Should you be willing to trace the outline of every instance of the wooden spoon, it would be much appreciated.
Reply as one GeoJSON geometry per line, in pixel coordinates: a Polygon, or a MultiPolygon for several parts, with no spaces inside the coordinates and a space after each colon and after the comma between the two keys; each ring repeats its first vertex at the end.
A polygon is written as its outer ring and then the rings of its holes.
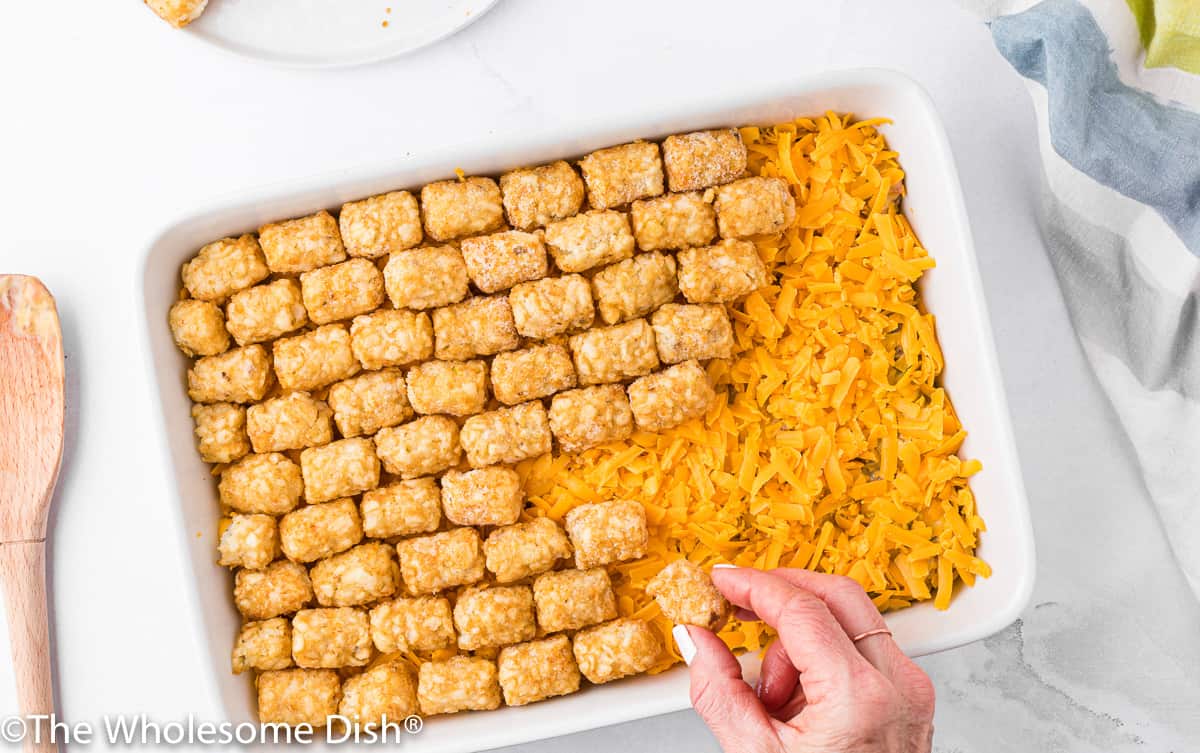
{"type": "MultiPolygon", "coordinates": [[[[54,299],[38,279],[26,276],[0,274],[0,578],[5,594],[14,672],[22,715],[51,714],[54,708],[50,663],[45,576],[45,542],[48,514],[62,456],[65,406],[64,361],[60,326],[54,299]]],[[[58,748],[48,742],[48,726],[42,722],[42,743],[34,743],[34,724],[27,724],[25,751],[52,751],[58,748]]]]}

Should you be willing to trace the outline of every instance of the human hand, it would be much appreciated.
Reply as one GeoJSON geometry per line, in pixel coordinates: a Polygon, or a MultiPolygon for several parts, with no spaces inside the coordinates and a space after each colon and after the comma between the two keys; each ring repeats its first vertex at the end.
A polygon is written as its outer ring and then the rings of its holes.
{"type": "Polygon", "coordinates": [[[727,753],[795,753],[811,751],[847,753],[926,753],[931,749],[934,689],[927,675],[903,654],[889,633],[883,632],[852,641],[851,637],[886,627],[881,616],[859,584],[848,578],[798,569],[755,570],[748,568],[721,568],[712,570],[713,583],[738,609],[737,616],[744,620],[761,620],[774,628],[779,636],[765,652],[757,692],[742,679],[740,663],[712,631],[693,626],[674,628],[675,639],[691,671],[691,702],[727,753]]]}

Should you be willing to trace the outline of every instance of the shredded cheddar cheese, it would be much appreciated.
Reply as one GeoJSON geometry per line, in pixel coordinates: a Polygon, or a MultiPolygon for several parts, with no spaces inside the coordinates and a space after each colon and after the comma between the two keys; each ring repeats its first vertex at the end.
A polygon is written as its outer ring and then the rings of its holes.
{"type": "MultiPolygon", "coordinates": [[[[519,465],[533,513],[560,521],[577,504],[619,498],[638,500],[646,509],[651,536],[649,557],[615,567],[619,613],[652,620],[666,636],[671,626],[644,592],[645,583],[669,561],[683,556],[706,567],[718,561],[759,568],[798,567],[846,575],[860,582],[882,612],[931,599],[940,610],[948,607],[956,580],[969,585],[991,571],[974,553],[984,525],[967,481],[981,463],[956,456],[965,433],[938,379],[944,364],[932,315],[923,310],[915,282],[934,264],[897,207],[904,173],[875,126],[881,122],[831,114],[772,127],[741,129],[753,174],[786,178],[797,201],[797,222],[782,235],[757,239],[758,251],[772,273],[772,284],[730,308],[736,346],[733,360],[711,362],[707,370],[719,396],[705,417],[658,434],[642,433],[577,454],[546,455],[519,465]]],[[[733,621],[720,633],[734,650],[760,651],[773,633],[761,623],[733,621]]],[[[671,656],[655,669],[659,672],[679,660],[670,641],[671,656]]]]}

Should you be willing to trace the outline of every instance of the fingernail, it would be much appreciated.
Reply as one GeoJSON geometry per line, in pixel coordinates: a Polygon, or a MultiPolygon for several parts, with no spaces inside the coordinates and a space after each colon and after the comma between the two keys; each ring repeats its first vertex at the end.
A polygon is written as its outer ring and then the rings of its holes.
{"type": "Polygon", "coordinates": [[[696,647],[684,625],[677,625],[672,628],[672,635],[678,650],[685,663],[690,665],[696,654],[696,647]]]}
{"type": "Polygon", "coordinates": [[[736,569],[737,566],[730,564],[723,563],[719,563],[712,566],[713,569],[736,569]]]}

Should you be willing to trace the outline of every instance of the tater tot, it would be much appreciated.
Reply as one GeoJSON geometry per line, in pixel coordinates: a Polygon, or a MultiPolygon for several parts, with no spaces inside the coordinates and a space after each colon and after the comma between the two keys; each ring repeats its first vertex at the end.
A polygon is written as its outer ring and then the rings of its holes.
{"type": "Polygon", "coordinates": [[[346,256],[336,220],[326,210],[315,214],[283,222],[266,224],[259,231],[259,240],[269,268],[273,272],[279,274],[300,273],[343,261],[346,256]]]}
{"type": "Polygon", "coordinates": [[[503,203],[509,223],[514,227],[524,230],[529,230],[575,214],[580,210],[584,196],[584,184],[575,170],[564,160],[541,166],[515,170],[502,175],[499,183],[503,198],[503,203]]]}
{"type": "Polygon", "coordinates": [[[401,481],[363,493],[361,506],[364,532],[372,538],[387,538],[436,531],[441,521],[441,492],[434,478],[426,477],[401,481]]]}
{"type": "Polygon", "coordinates": [[[713,246],[683,249],[677,256],[679,267],[678,279],[680,291],[690,303],[720,303],[733,302],[766,285],[769,280],[767,271],[753,243],[741,240],[725,240],[713,246]]]}
{"type": "Polygon", "coordinates": [[[534,580],[533,591],[536,604],[538,624],[547,633],[565,630],[574,630],[615,618],[617,614],[616,600],[609,575],[602,567],[581,570],[574,569],[543,573],[534,580]]]}
{"type": "Polygon", "coordinates": [[[715,206],[720,234],[724,239],[740,238],[781,232],[791,225],[796,215],[795,203],[787,182],[781,178],[761,177],[749,177],[716,188],[715,206]]]}
{"type": "Polygon", "coordinates": [[[202,460],[209,463],[230,463],[246,455],[251,450],[246,431],[247,410],[242,406],[226,403],[216,403],[209,405],[193,405],[191,412],[195,425],[194,431],[197,441],[198,451],[202,460]]]}
{"type": "Polygon", "coordinates": [[[524,500],[524,495],[519,475],[513,469],[502,466],[491,466],[463,472],[450,470],[442,478],[442,503],[446,518],[455,524],[467,526],[507,525],[517,522],[524,500]]]}
{"type": "Polygon", "coordinates": [[[394,307],[417,310],[435,308],[455,303],[465,298],[468,292],[469,279],[466,266],[460,251],[452,245],[419,248],[391,255],[383,271],[387,293],[394,307]]]}
{"type": "Polygon", "coordinates": [[[284,515],[279,522],[279,534],[283,553],[291,560],[304,563],[312,562],[346,550],[360,542],[363,536],[363,527],[359,512],[353,500],[347,498],[328,502],[305,506],[284,515]]]}
{"type": "Polygon", "coordinates": [[[591,211],[549,224],[544,231],[545,242],[559,269],[566,273],[582,272],[597,266],[613,263],[632,256],[636,244],[626,214],[615,211],[591,211]]]}
{"type": "Polygon", "coordinates": [[[413,413],[408,402],[406,386],[400,369],[390,368],[379,371],[371,371],[334,384],[329,388],[328,401],[334,413],[334,419],[342,436],[348,438],[366,434],[373,434],[382,428],[396,425],[411,417],[413,413]]]}
{"type": "Polygon", "coordinates": [[[485,293],[495,293],[509,288],[518,283],[546,277],[548,267],[546,251],[541,238],[537,235],[522,231],[505,231],[489,235],[464,239],[461,243],[461,251],[471,280],[479,290],[485,293]]]}
{"type": "Polygon", "coordinates": [[[258,719],[264,724],[309,725],[315,728],[326,727],[329,718],[337,713],[341,692],[341,683],[336,671],[329,669],[287,669],[275,671],[264,671],[257,677],[258,719]]]}
{"type": "Polygon", "coordinates": [[[416,413],[424,415],[441,413],[456,416],[466,416],[481,412],[487,403],[487,363],[481,360],[463,361],[447,361],[435,360],[416,365],[407,373],[408,400],[416,413]]]}
{"type": "Polygon", "coordinates": [[[641,254],[599,270],[592,279],[593,290],[601,318],[606,324],[613,324],[642,316],[673,299],[677,293],[676,274],[676,264],[673,257],[653,251],[641,254]]]}
{"type": "Polygon", "coordinates": [[[277,452],[310,447],[329,443],[332,439],[332,411],[324,401],[317,400],[304,392],[293,392],[250,406],[247,410],[247,431],[256,453],[277,452]]]}
{"type": "Polygon", "coordinates": [[[383,724],[401,724],[409,716],[418,712],[415,670],[400,657],[394,657],[371,666],[361,673],[344,680],[339,711],[340,715],[349,719],[355,724],[378,727],[383,724]]]}
{"type": "Polygon", "coordinates": [[[484,577],[484,566],[479,535],[474,528],[463,527],[428,535],[401,540],[396,546],[404,582],[410,594],[415,595],[435,593],[451,587],[476,583],[484,577]]]}
{"type": "Polygon", "coordinates": [[[271,359],[261,345],[251,345],[198,359],[187,374],[188,394],[193,401],[199,403],[248,403],[261,400],[272,383],[271,359]]]}
{"type": "Polygon", "coordinates": [[[408,191],[395,191],[361,200],[343,204],[339,214],[339,228],[347,253],[352,257],[378,258],[390,253],[399,252],[417,245],[423,237],[418,203],[415,197],[408,191]]]}
{"type": "Polygon", "coordinates": [[[715,396],[704,369],[693,359],[667,368],[660,372],[634,380],[627,389],[630,404],[638,429],[649,432],[658,432],[704,415],[715,396]]]}
{"type": "Polygon", "coordinates": [[[373,646],[371,640],[367,614],[364,610],[347,607],[302,609],[292,618],[292,655],[297,665],[304,668],[335,668],[366,665],[371,659],[373,646]]]}
{"type": "Polygon", "coordinates": [[[464,360],[479,356],[491,355],[503,351],[515,349],[520,342],[515,326],[512,310],[507,296],[472,297],[460,303],[434,310],[432,315],[435,338],[435,353],[437,358],[445,360],[464,360]]]}
{"type": "Polygon", "coordinates": [[[668,564],[646,584],[645,593],[655,599],[664,615],[675,624],[690,624],[717,631],[725,624],[732,611],[731,605],[715,587],[709,575],[694,563],[686,559],[678,559],[668,564]]]}
{"type": "Polygon", "coordinates": [[[278,617],[265,620],[245,623],[240,630],[231,657],[232,670],[234,674],[240,674],[248,670],[280,670],[293,666],[292,653],[291,625],[287,618],[278,617]]]}
{"type": "Polygon", "coordinates": [[[508,406],[549,396],[557,392],[575,387],[576,381],[574,367],[568,350],[561,344],[547,344],[499,354],[492,360],[491,377],[492,388],[496,399],[508,406]]]}
{"type": "Polygon", "coordinates": [[[227,567],[244,567],[250,569],[262,569],[271,563],[280,553],[280,542],[276,522],[272,516],[264,514],[253,514],[247,515],[233,514],[219,537],[218,547],[219,557],[218,564],[227,567]]]}
{"type": "Polygon", "coordinates": [[[663,158],[670,190],[676,192],[691,191],[729,182],[744,174],[747,164],[747,150],[737,130],[732,128],[671,135],[662,144],[663,158]]]}
{"type": "Polygon", "coordinates": [[[520,523],[495,529],[487,537],[483,545],[486,566],[500,583],[511,583],[552,569],[558,560],[570,557],[572,552],[566,533],[554,521],[544,517],[539,517],[527,523],[520,523]]]}
{"type": "Polygon", "coordinates": [[[168,319],[170,328],[177,347],[187,356],[211,356],[223,352],[228,348],[230,341],[229,333],[226,329],[224,316],[219,308],[211,302],[194,299],[186,299],[178,302],[171,307],[168,319]]]}
{"type": "Polygon", "coordinates": [[[235,574],[234,598],[236,607],[243,616],[250,620],[264,620],[295,612],[310,603],[313,598],[312,586],[308,573],[302,565],[286,560],[279,560],[260,570],[240,569],[235,574]]]}
{"type": "Polygon", "coordinates": [[[308,321],[308,315],[304,305],[300,285],[293,279],[281,279],[244,289],[232,295],[226,307],[227,328],[239,345],[270,341],[304,326],[308,321]]]}
{"type": "Polygon", "coordinates": [[[176,28],[182,28],[198,18],[206,8],[208,0],[145,0],[147,6],[158,16],[176,28]]]}
{"type": "Polygon", "coordinates": [[[278,453],[250,454],[224,469],[221,474],[218,489],[221,504],[238,512],[249,514],[258,513],[278,515],[288,512],[296,506],[304,489],[300,468],[285,456],[278,453]]]}
{"type": "Polygon", "coordinates": [[[350,328],[353,354],[365,369],[373,370],[391,366],[402,366],[430,358],[433,354],[433,328],[428,313],[386,309],[355,317],[350,328]]]}
{"type": "Polygon", "coordinates": [[[545,279],[517,285],[510,291],[509,298],[516,330],[525,337],[544,339],[563,333],[585,329],[592,325],[595,315],[590,286],[587,280],[578,274],[569,274],[562,277],[545,279]]]}
{"type": "Polygon", "coordinates": [[[393,596],[398,591],[400,584],[400,573],[394,557],[392,547],[382,542],[370,542],[360,544],[346,551],[329,557],[318,562],[311,568],[310,575],[314,594],[318,603],[324,606],[353,606],[365,604],[393,596]]]}
{"type": "Polygon", "coordinates": [[[626,439],[633,433],[633,417],[625,391],[620,385],[605,385],[566,391],[554,396],[548,415],[550,427],[562,450],[566,452],[578,452],[605,442],[626,439]]]}
{"type": "Polygon", "coordinates": [[[581,631],[575,637],[573,648],[574,656],[582,673],[592,683],[601,684],[649,670],[661,659],[663,651],[662,640],[655,628],[644,620],[629,618],[623,618],[581,631]]]}
{"type": "Polygon", "coordinates": [[[374,488],[379,484],[380,462],[375,454],[373,442],[369,439],[353,438],[340,440],[321,447],[308,448],[301,453],[301,466],[303,473],[306,500],[311,504],[348,496],[374,488]]]}
{"type": "Polygon", "coordinates": [[[502,408],[472,416],[463,423],[460,432],[460,440],[471,466],[477,468],[503,463],[512,464],[551,452],[552,438],[544,405],[537,401],[531,401],[507,408],[502,408]]]}
{"type": "Polygon", "coordinates": [[[311,321],[317,324],[324,324],[353,317],[377,308],[384,302],[385,296],[383,276],[369,259],[355,258],[341,263],[320,268],[301,274],[300,278],[304,305],[311,321]]]}
{"type": "Polygon", "coordinates": [[[500,189],[494,180],[484,177],[472,177],[459,180],[444,180],[425,185],[421,191],[421,205],[423,210],[425,230],[429,237],[436,241],[445,241],[500,229],[504,224],[504,219],[500,189]]]}
{"type": "Polygon", "coordinates": [[[645,251],[675,249],[706,245],[712,242],[717,232],[714,208],[697,192],[670,194],[652,199],[634,202],[631,208],[631,215],[634,233],[639,247],[645,251]]]}
{"type": "Polygon", "coordinates": [[[568,511],[565,518],[565,525],[575,552],[576,567],[583,569],[616,562],[637,559],[645,555],[648,538],[645,510],[640,503],[630,500],[612,500],[607,502],[582,504],[568,511]]]}
{"type": "Polygon", "coordinates": [[[579,383],[585,386],[619,381],[651,373],[659,364],[653,330],[643,318],[608,327],[599,327],[570,337],[569,342],[579,383]]]}
{"type": "Polygon", "coordinates": [[[350,335],[343,324],[329,324],[296,336],[276,340],[272,345],[274,366],[281,388],[286,391],[311,391],[352,376],[359,371],[359,363],[352,352],[350,335]]]}
{"type": "Polygon", "coordinates": [[[606,209],[627,204],[635,200],[660,195],[664,189],[663,169],[657,144],[650,142],[636,142],[598,150],[587,155],[579,163],[582,170],[590,205],[595,209],[606,209]]]}
{"type": "Polygon", "coordinates": [[[219,301],[268,277],[270,272],[257,239],[251,233],[235,238],[227,238],[210,243],[201,248],[197,255],[182,266],[182,277],[184,286],[193,298],[206,301],[219,301]]]}
{"type": "Polygon", "coordinates": [[[501,696],[495,663],[487,659],[458,655],[445,660],[422,663],[419,668],[418,697],[421,713],[426,716],[454,713],[467,710],[491,710],[500,707],[501,696]]]}
{"type": "Polygon", "coordinates": [[[650,318],[660,359],[666,365],[693,359],[702,360],[717,358],[729,358],[733,355],[734,343],[731,322],[724,306],[719,304],[685,305],[668,303],[656,310],[650,318]]]}
{"type": "Polygon", "coordinates": [[[580,684],[580,673],[572,652],[570,640],[562,634],[548,638],[504,647],[500,652],[497,663],[499,680],[504,696],[505,703],[510,706],[521,706],[548,698],[576,692],[580,684]]]}
{"type": "Polygon", "coordinates": [[[380,603],[370,610],[370,620],[372,637],[376,647],[382,654],[400,651],[432,651],[455,645],[456,640],[450,603],[444,596],[419,596],[408,598],[398,598],[380,603]]]}
{"type": "Polygon", "coordinates": [[[403,425],[382,429],[375,435],[376,451],[387,472],[409,479],[437,473],[458,464],[461,454],[458,428],[454,421],[444,416],[435,415],[422,417],[403,425]]]}
{"type": "Polygon", "coordinates": [[[468,651],[489,647],[506,645],[532,639],[537,634],[532,593],[528,586],[496,586],[492,587],[469,587],[458,594],[453,611],[454,622],[458,635],[457,645],[461,650],[468,651]]]}

